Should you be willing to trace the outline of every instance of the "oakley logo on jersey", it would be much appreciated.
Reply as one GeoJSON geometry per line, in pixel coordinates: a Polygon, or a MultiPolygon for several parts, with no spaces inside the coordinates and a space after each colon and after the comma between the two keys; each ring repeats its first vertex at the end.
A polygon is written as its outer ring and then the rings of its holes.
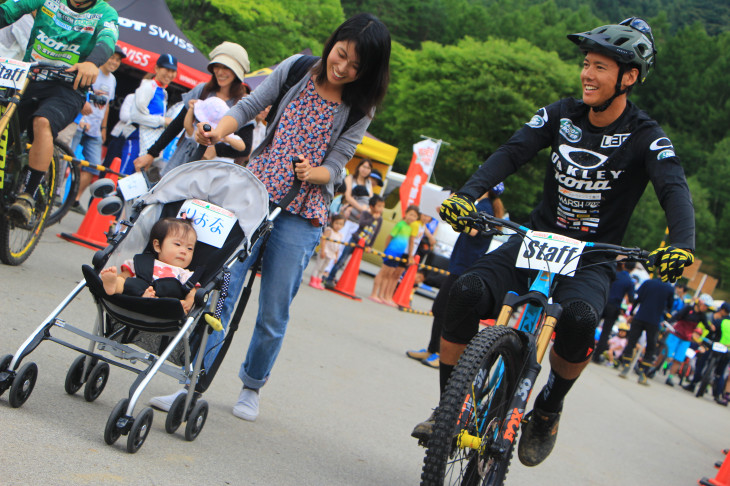
{"type": "Polygon", "coordinates": [[[656,140],[651,143],[650,148],[653,151],[660,151],[657,155],[657,160],[661,160],[667,158],[676,156],[674,151],[672,142],[666,137],[663,137],[656,140]]]}
{"type": "Polygon", "coordinates": [[[620,147],[623,143],[629,136],[631,134],[615,134],[613,135],[604,135],[601,144],[601,148],[615,148],[620,147]]]}
{"type": "Polygon", "coordinates": [[[539,128],[545,125],[548,120],[548,116],[547,112],[545,108],[541,108],[532,118],[526,125],[535,128],[539,128]],[[542,115],[538,114],[542,112],[542,115]]]}
{"type": "Polygon", "coordinates": [[[574,125],[570,119],[564,118],[560,120],[560,134],[569,141],[575,143],[581,140],[582,136],[582,130],[574,125]]]}

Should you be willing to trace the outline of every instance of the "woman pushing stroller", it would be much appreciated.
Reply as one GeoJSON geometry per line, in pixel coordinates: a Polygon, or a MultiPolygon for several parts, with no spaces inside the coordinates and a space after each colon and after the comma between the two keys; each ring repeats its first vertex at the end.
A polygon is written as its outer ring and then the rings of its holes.
{"type": "MultiPolygon", "coordinates": [[[[292,185],[295,177],[302,182],[298,195],[289,206],[276,217],[270,237],[263,251],[258,313],[248,351],[239,373],[243,388],[233,409],[233,415],[252,422],[259,415],[259,390],[266,383],[281,347],[288,322],[290,305],[299,288],[303,272],[326,224],[334,187],[342,181],[345,165],[352,157],[374,115],[375,108],[384,98],[389,80],[390,34],[384,24],[372,14],[358,14],[340,25],[326,42],[321,59],[296,55],[282,62],[251,95],[240,100],[211,132],[204,132],[200,123],[195,135],[198,143],[209,146],[218,142],[270,105],[272,114],[263,142],[254,150],[247,168],[264,183],[272,203],[279,202],[292,185]],[[292,172],[292,160],[299,160],[292,172]]],[[[252,256],[233,266],[229,291],[230,298],[226,300],[222,316],[224,327],[230,321],[248,269],[256,257],[252,256]]],[[[203,365],[212,363],[224,334],[220,332],[210,335],[203,365]]],[[[153,398],[151,405],[167,410],[177,394],[153,398]]],[[[255,244],[252,253],[258,253],[260,247],[255,244]]]]}

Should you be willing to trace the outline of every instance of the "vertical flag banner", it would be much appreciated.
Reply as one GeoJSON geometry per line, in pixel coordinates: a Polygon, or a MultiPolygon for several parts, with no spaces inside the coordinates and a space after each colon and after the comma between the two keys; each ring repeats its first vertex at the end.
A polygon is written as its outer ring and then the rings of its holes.
{"type": "Polygon", "coordinates": [[[410,205],[419,205],[423,186],[429,179],[436,161],[442,140],[436,140],[427,139],[413,145],[413,154],[410,166],[407,172],[405,179],[400,188],[400,197],[403,216],[405,215],[406,208],[410,205]]]}

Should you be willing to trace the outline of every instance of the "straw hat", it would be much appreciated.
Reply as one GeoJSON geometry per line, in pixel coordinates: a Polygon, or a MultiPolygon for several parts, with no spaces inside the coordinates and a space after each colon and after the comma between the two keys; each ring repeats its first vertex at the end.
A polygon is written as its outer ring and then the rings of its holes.
{"type": "Polygon", "coordinates": [[[209,72],[213,73],[213,64],[220,64],[232,70],[238,79],[243,82],[246,73],[250,71],[250,65],[247,51],[241,45],[226,41],[213,49],[209,55],[211,60],[207,68],[209,72]]]}

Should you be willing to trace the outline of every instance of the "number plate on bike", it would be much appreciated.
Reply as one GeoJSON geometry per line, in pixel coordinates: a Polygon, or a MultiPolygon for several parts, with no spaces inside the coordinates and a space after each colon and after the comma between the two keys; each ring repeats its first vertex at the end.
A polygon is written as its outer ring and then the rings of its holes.
{"type": "Polygon", "coordinates": [[[712,346],[712,350],[719,353],[727,353],[728,349],[725,345],[718,342],[714,342],[712,346]]]}
{"type": "Polygon", "coordinates": [[[516,267],[537,270],[542,270],[566,276],[574,276],[585,242],[566,237],[561,235],[546,232],[530,231],[525,236],[516,263],[516,267]]]}
{"type": "Polygon", "coordinates": [[[0,57],[0,86],[7,88],[21,88],[24,84],[31,64],[13,59],[0,57]]]}

